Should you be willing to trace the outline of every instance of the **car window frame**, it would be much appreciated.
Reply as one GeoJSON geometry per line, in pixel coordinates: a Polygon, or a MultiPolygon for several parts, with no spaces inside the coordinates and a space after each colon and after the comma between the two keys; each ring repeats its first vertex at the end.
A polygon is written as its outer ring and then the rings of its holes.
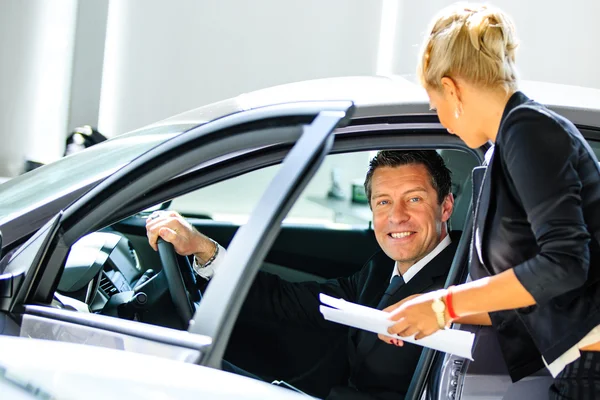
{"type": "Polygon", "coordinates": [[[80,237],[89,232],[102,228],[119,207],[119,203],[124,203],[140,197],[160,183],[189,169],[191,165],[197,164],[198,156],[204,154],[204,160],[214,156],[218,146],[225,155],[237,146],[231,146],[232,137],[240,148],[246,147],[246,141],[270,144],[274,142],[295,142],[301,134],[298,128],[324,110],[340,108],[347,109],[352,102],[308,102],[271,106],[236,114],[232,114],[190,130],[165,142],[142,155],[123,168],[104,180],[65,209],[61,214],[57,234],[52,237],[50,245],[40,250],[43,254],[38,263],[30,268],[33,275],[30,287],[20,287],[17,301],[21,304],[30,304],[37,303],[48,304],[51,299],[70,246],[80,237]],[[277,125],[274,121],[291,119],[280,124],[285,130],[281,137],[269,137],[261,124],[266,121],[266,129],[277,125]],[[130,181],[141,174],[146,174],[145,179],[130,181]],[[163,163],[172,163],[165,172],[163,163]],[[132,193],[136,186],[140,188],[141,184],[142,190],[132,193]],[[248,136],[259,136],[254,140],[248,136]],[[210,147],[213,153],[206,151],[210,147]]]}

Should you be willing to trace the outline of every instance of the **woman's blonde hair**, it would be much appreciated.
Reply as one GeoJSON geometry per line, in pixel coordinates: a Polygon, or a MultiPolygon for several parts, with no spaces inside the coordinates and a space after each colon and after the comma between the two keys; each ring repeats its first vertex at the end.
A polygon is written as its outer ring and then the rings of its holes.
{"type": "Polygon", "coordinates": [[[508,91],[517,91],[517,75],[515,63],[515,52],[518,45],[514,26],[509,16],[497,9],[488,5],[461,3],[457,3],[442,10],[433,21],[422,47],[417,73],[422,85],[429,89],[441,89],[441,81],[442,77],[460,78],[470,83],[491,88],[501,87],[508,91]]]}

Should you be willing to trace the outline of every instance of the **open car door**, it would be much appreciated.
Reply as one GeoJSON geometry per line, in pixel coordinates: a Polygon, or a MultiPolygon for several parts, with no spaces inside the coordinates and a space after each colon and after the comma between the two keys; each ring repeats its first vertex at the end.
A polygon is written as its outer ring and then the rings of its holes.
{"type": "MultiPolygon", "coordinates": [[[[263,107],[226,116],[194,128],[155,147],[108,177],[51,220],[14,253],[0,277],[0,314],[11,321],[12,330],[20,330],[22,336],[103,346],[170,357],[213,367],[218,367],[245,294],[280,226],[281,221],[332,146],[334,129],[348,122],[354,109],[351,101],[307,102],[263,107]],[[198,307],[189,329],[190,333],[97,314],[75,312],[51,306],[71,247],[82,237],[112,224],[124,218],[123,209],[132,215],[165,200],[152,196],[153,190],[172,181],[186,172],[230,154],[275,145],[291,148],[278,174],[268,187],[248,222],[235,236],[220,274],[214,279],[198,307]]],[[[157,274],[156,279],[165,279],[164,274],[157,274]]]]}

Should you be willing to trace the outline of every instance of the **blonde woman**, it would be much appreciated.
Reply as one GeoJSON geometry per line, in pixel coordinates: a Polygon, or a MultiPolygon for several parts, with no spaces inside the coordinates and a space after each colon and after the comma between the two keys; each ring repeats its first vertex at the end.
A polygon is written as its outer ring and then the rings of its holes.
{"type": "MultiPolygon", "coordinates": [[[[475,216],[470,273],[474,281],[431,294],[421,295],[391,307],[396,324],[389,329],[389,333],[422,338],[453,322],[491,325],[496,329],[511,376],[517,380],[546,366],[556,379],[550,390],[550,398],[600,398],[600,177],[596,158],[577,129],[572,123],[532,100],[518,90],[515,57],[517,42],[513,25],[508,16],[496,8],[483,5],[466,5],[462,3],[446,8],[435,18],[424,43],[418,69],[418,75],[443,126],[451,133],[457,135],[470,147],[477,148],[490,141],[496,145],[487,170],[475,216]]],[[[402,345],[401,341],[379,336],[385,342],[402,345]]]]}

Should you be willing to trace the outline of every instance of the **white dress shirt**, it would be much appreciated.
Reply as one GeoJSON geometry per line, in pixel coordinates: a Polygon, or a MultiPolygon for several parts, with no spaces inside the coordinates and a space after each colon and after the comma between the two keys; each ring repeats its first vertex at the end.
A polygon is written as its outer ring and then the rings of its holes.
{"type": "Polygon", "coordinates": [[[207,280],[211,279],[219,265],[225,257],[226,253],[226,249],[218,244],[216,245],[219,247],[217,255],[211,264],[206,267],[198,263],[197,257],[193,257],[193,268],[196,273],[201,277],[207,280]]]}
{"type": "MultiPolygon", "coordinates": [[[[409,268],[402,276],[405,283],[406,283],[416,275],[420,271],[434,258],[449,245],[451,244],[450,235],[446,235],[446,237],[429,253],[424,257],[409,268]]],[[[398,265],[396,261],[390,281],[396,276],[400,275],[398,265]]]]}

